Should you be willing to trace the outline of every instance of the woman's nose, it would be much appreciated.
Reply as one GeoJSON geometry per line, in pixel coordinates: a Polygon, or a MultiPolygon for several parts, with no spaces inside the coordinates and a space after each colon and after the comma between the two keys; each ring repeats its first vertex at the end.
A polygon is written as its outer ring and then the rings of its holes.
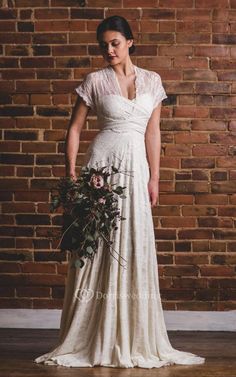
{"type": "Polygon", "coordinates": [[[110,47],[108,44],[107,51],[109,54],[113,52],[113,48],[110,44],[110,47]]]}

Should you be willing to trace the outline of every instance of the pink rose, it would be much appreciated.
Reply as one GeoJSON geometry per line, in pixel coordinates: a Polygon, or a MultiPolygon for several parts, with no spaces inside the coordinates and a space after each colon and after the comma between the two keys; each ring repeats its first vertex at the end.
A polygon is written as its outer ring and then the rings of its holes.
{"type": "Polygon", "coordinates": [[[104,198],[99,198],[98,202],[102,204],[105,204],[106,203],[106,199],[104,198]]]}
{"type": "Polygon", "coordinates": [[[102,176],[101,175],[93,174],[92,174],[91,178],[89,184],[90,182],[90,185],[97,189],[103,187],[104,185],[104,180],[102,176]]]}

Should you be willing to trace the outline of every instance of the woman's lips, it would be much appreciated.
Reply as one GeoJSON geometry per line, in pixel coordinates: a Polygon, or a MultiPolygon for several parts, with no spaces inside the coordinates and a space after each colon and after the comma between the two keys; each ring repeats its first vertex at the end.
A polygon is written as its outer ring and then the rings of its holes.
{"type": "Polygon", "coordinates": [[[113,59],[117,56],[108,56],[108,59],[113,59]]]}

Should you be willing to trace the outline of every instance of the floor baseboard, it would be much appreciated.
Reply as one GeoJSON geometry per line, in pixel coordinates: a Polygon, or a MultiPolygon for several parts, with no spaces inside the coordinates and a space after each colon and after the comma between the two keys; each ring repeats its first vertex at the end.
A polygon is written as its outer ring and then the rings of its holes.
{"type": "MultiPolygon", "coordinates": [[[[236,310],[224,311],[170,311],[164,310],[164,314],[167,330],[206,331],[236,331],[236,310]]],[[[0,309],[0,328],[19,328],[58,329],[60,326],[60,322],[61,310],[53,309],[0,309]]]]}

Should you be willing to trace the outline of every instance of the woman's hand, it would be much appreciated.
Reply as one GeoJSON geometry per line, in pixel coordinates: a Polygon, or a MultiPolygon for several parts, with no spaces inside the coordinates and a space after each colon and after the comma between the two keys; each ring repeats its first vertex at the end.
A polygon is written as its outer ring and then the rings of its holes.
{"type": "Polygon", "coordinates": [[[66,177],[68,177],[72,179],[74,181],[78,180],[77,179],[76,173],[75,172],[71,172],[71,173],[66,174],[66,177]]]}
{"type": "Polygon", "coordinates": [[[159,193],[159,180],[157,179],[150,178],[148,184],[148,190],[150,199],[151,207],[157,206],[157,204],[159,193]]]}

